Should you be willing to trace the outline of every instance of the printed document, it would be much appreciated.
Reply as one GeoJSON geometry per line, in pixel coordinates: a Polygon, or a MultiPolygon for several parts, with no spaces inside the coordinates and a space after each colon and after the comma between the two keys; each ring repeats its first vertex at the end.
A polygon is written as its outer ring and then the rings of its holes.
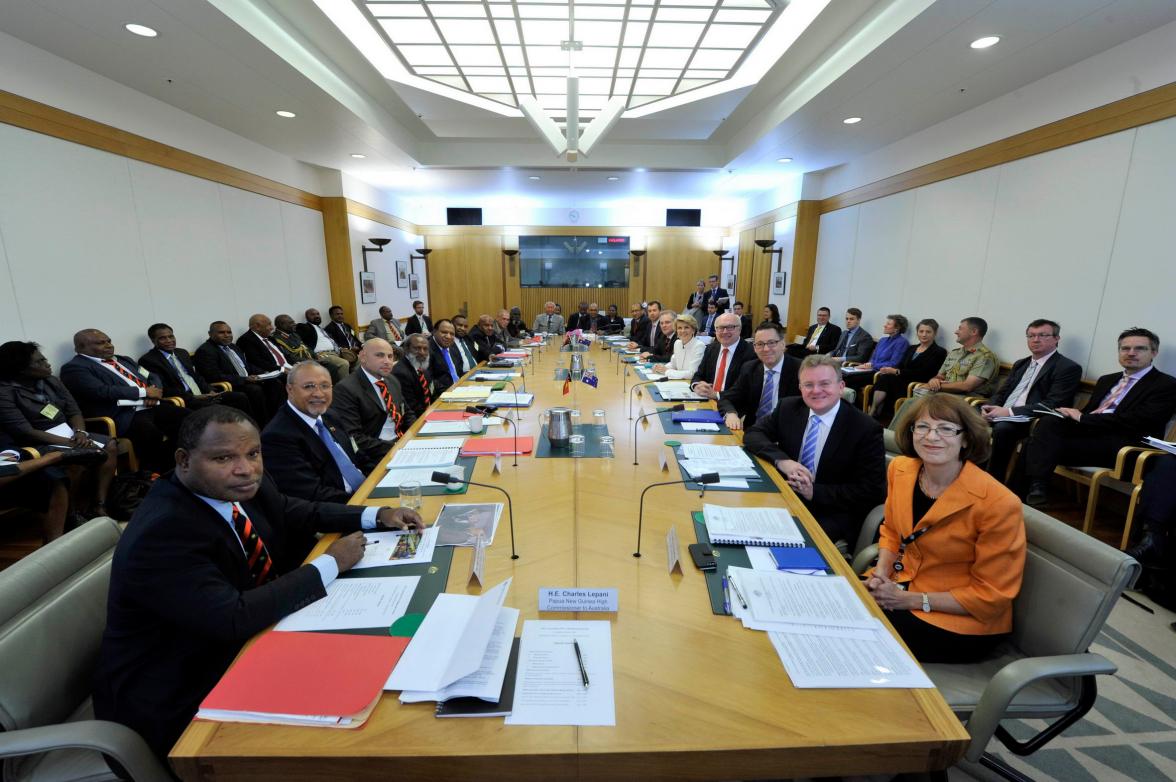
{"type": "Polygon", "coordinates": [[[418,576],[337,579],[328,586],[326,596],[281,620],[274,628],[280,631],[313,631],[387,627],[406,613],[407,607],[419,581],[418,576]]]}
{"type": "Polygon", "coordinates": [[[397,451],[387,465],[387,469],[406,467],[444,467],[455,465],[465,438],[434,438],[432,439],[416,439],[410,441],[397,451]]]}
{"type": "Polygon", "coordinates": [[[914,660],[879,621],[874,619],[871,627],[844,633],[830,632],[831,628],[815,626],[798,626],[787,632],[769,632],[769,637],[794,686],[798,688],[930,688],[934,685],[914,660]]]}
{"type": "Polygon", "coordinates": [[[431,562],[437,539],[437,528],[429,527],[420,532],[410,531],[365,532],[366,543],[362,559],[352,567],[355,569],[431,562]]]}
{"type": "Polygon", "coordinates": [[[514,636],[514,632],[520,613],[519,609],[504,606],[499,609],[498,617],[491,635],[480,667],[473,673],[463,677],[445,688],[435,691],[403,691],[398,699],[403,703],[426,701],[445,701],[453,698],[471,697],[497,703],[501,694],[514,636]]]}
{"type": "Polygon", "coordinates": [[[781,571],[769,572],[745,568],[727,567],[728,579],[735,581],[737,594],[741,594],[748,605],[746,611],[738,600],[733,600],[732,611],[748,629],[763,630],[787,630],[790,624],[814,624],[853,628],[871,627],[874,620],[851,585],[845,578],[837,576],[821,577],[794,574],[781,571]]]}
{"type": "Polygon", "coordinates": [[[417,468],[401,468],[389,469],[386,474],[378,483],[379,488],[398,488],[402,483],[411,482],[419,483],[422,488],[439,486],[444,485],[431,480],[433,471],[444,472],[460,479],[464,479],[465,469],[463,465],[452,465],[447,467],[435,468],[431,467],[417,468]]]}
{"type": "Polygon", "coordinates": [[[572,725],[615,726],[615,704],[612,665],[611,629],[609,621],[563,621],[529,620],[523,623],[513,711],[505,720],[506,725],[572,725]],[[589,686],[584,685],[580,664],[582,659],[589,686]],[[574,645],[579,645],[579,657],[574,645]]]}

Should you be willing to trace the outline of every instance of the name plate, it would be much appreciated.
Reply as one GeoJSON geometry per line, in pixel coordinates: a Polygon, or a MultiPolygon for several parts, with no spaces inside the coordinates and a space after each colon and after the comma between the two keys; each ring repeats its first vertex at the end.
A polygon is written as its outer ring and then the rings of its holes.
{"type": "Polygon", "coordinates": [[[539,588],[539,611],[564,612],[618,612],[618,590],[614,588],[608,589],[576,588],[539,588]]]}

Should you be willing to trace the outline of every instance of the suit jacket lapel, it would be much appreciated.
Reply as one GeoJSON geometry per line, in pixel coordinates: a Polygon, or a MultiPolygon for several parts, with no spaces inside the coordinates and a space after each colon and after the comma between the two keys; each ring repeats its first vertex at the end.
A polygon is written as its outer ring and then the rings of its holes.
{"type": "MultiPolygon", "coordinates": [[[[823,464],[829,454],[836,452],[845,436],[846,429],[849,425],[846,420],[851,415],[851,411],[846,402],[840,401],[838,412],[827,436],[821,452],[821,456],[817,464],[817,474],[819,475],[823,464]]],[[[808,419],[807,415],[804,419],[806,428],[808,419]]],[[[803,439],[804,429],[801,429],[801,436],[803,439]]]]}
{"type": "MultiPolygon", "coordinates": [[[[968,461],[964,466],[959,477],[934,502],[922,520],[912,518],[912,524],[923,526],[941,523],[953,515],[984,499],[987,494],[976,480],[975,470],[980,469],[968,461]]],[[[905,507],[909,509],[919,472],[920,463],[912,460],[911,464],[896,474],[894,491],[905,507]]]]}

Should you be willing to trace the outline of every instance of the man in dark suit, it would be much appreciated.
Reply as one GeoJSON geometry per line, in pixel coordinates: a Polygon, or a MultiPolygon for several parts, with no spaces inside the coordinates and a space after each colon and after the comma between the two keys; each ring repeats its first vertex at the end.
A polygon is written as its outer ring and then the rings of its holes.
{"type": "Polygon", "coordinates": [[[114,346],[106,334],[96,329],[85,329],[74,334],[74,347],[77,355],[61,367],[60,379],[74,397],[85,417],[109,417],[114,421],[117,436],[131,439],[137,454],[148,467],[155,470],[169,470],[171,463],[170,450],[165,444],[169,437],[174,437],[187,411],[170,404],[159,405],[163,395],[162,380],[127,356],[116,355],[114,346]]]}
{"type": "Polygon", "coordinates": [[[716,339],[706,347],[702,360],[691,382],[691,390],[709,399],[717,399],[723,390],[734,384],[743,365],[755,358],[753,348],[739,337],[741,325],[738,315],[731,313],[725,313],[715,318],[716,339]]]}
{"type": "Polygon", "coordinates": [[[728,309],[730,301],[728,292],[723,288],[719,287],[719,276],[711,274],[707,280],[708,288],[704,295],[703,303],[707,305],[714,303],[719,314],[724,312],[728,309]]]}
{"type": "Polygon", "coordinates": [[[1047,505],[1049,479],[1058,463],[1087,466],[1112,466],[1122,446],[1138,445],[1144,436],[1164,437],[1167,425],[1176,410],[1176,379],[1152,366],[1159,349],[1159,337],[1145,328],[1130,328],[1120,334],[1118,340],[1118,360],[1123,371],[1099,377],[1087,405],[1081,410],[1064,406],[1056,411],[1065,417],[1043,416],[1031,434],[1024,453],[1025,473],[1030,485],[1025,503],[1036,506],[1047,505]]]}
{"type": "Polygon", "coordinates": [[[484,345],[480,345],[474,341],[470,335],[469,322],[465,315],[459,313],[451,318],[455,332],[454,345],[461,357],[461,364],[459,368],[463,374],[473,369],[477,364],[490,359],[490,354],[484,349],[484,345]]]}
{"type": "Polygon", "coordinates": [[[335,386],[330,411],[340,422],[347,433],[356,443],[361,454],[374,463],[384,456],[394,443],[416,420],[417,415],[408,407],[399,381],[391,376],[395,362],[394,350],[391,344],[379,338],[372,338],[366,342],[360,352],[358,370],[335,386]]]}
{"type": "Polygon", "coordinates": [[[453,323],[448,319],[441,319],[435,323],[429,339],[431,363],[433,371],[433,376],[436,392],[440,393],[457,383],[462,374],[459,368],[462,362],[461,354],[454,345],[455,331],[453,323]]]}
{"type": "Polygon", "coordinates": [[[415,300],[412,304],[414,312],[408,319],[405,325],[404,332],[406,336],[419,333],[428,334],[433,330],[433,324],[430,318],[424,312],[424,303],[419,300],[415,300]]]}
{"type": "Polygon", "coordinates": [[[841,328],[829,323],[831,312],[828,307],[819,307],[816,314],[816,322],[809,327],[803,342],[794,344],[788,346],[788,353],[798,358],[802,358],[812,354],[826,354],[830,352],[837,346],[841,336],[841,328]]]}
{"type": "Polygon", "coordinates": [[[269,338],[273,335],[274,328],[270,318],[263,314],[253,314],[249,320],[249,328],[245,334],[238,338],[236,344],[245,358],[247,370],[252,374],[261,375],[285,374],[293,367],[275,343],[269,338]]]}
{"type": "MultiPolygon", "coordinates": [[[[330,321],[324,329],[341,349],[351,351],[353,355],[362,347],[362,343],[352,326],[345,322],[343,308],[338,305],[332,305],[328,310],[330,321]]],[[[348,357],[349,363],[354,367],[355,361],[348,357]]]]}
{"type": "Polygon", "coordinates": [[[765,321],[756,331],[753,346],[756,360],[745,361],[733,383],[730,372],[724,388],[719,397],[718,410],[724,414],[724,423],[732,430],[749,428],[761,417],[771,413],[784,397],[799,395],[799,361],[785,353],[783,328],[765,321]],[[771,372],[771,391],[765,393],[765,374],[771,372]]]}
{"type": "Polygon", "coordinates": [[[198,347],[193,357],[194,364],[199,374],[208,382],[225,382],[230,384],[233,390],[246,393],[256,421],[266,422],[278,405],[269,403],[268,399],[272,394],[279,404],[284,400],[284,390],[280,399],[274,392],[267,392],[266,381],[249,373],[243,355],[234,343],[232,328],[225,321],[215,321],[209,325],[208,340],[198,347]]]}
{"type": "Polygon", "coordinates": [[[270,337],[270,341],[277,345],[282,354],[290,364],[295,364],[308,360],[316,360],[328,370],[334,382],[338,382],[349,374],[350,367],[346,360],[337,354],[326,353],[319,357],[314,354],[302,338],[292,317],[287,314],[280,314],[274,318],[274,330],[270,337]]]}
{"type": "Polygon", "coordinates": [[[161,379],[164,397],[181,397],[189,410],[197,410],[212,404],[224,404],[241,410],[252,417],[254,412],[246,394],[234,391],[212,392],[210,386],[196,368],[187,350],[177,347],[173,329],[165,323],[156,323],[149,327],[147,334],[154,348],[140,357],[139,364],[161,379]]]}
{"type": "Polygon", "coordinates": [[[671,310],[660,310],[658,317],[654,323],[653,327],[657,332],[650,345],[639,354],[640,360],[655,363],[667,363],[671,360],[677,336],[674,324],[677,314],[671,310]]]}
{"type": "Polygon", "coordinates": [[[857,535],[862,519],[875,506],[884,500],[886,491],[885,454],[881,425],[840,398],[844,387],[837,362],[828,357],[810,356],[802,362],[799,376],[801,396],[782,400],[772,415],[761,419],[745,433],[744,444],[748,451],[773,463],[832,540],[852,541],[857,535]]]}
{"type": "Polygon", "coordinates": [[[355,353],[336,342],[335,338],[323,327],[321,315],[316,308],[308,308],[304,314],[306,321],[295,326],[295,330],[304,343],[314,354],[316,359],[328,367],[334,377],[340,378],[349,373],[356,360],[355,353]]]}
{"type": "MultiPolygon", "coordinates": [[[[471,338],[480,354],[492,356],[505,351],[506,347],[495,335],[493,318],[487,314],[479,316],[477,324],[470,334],[471,338]]],[[[434,371],[438,374],[444,370],[434,367],[434,371]]]]}
{"type": "Polygon", "coordinates": [[[164,758],[205,697],[249,638],[287,615],[326,596],[326,587],[363,557],[363,529],[420,527],[420,518],[414,511],[308,502],[284,496],[264,474],[260,442],[256,426],[237,409],[215,406],[191,414],[179,433],[175,473],[155,482],[117,545],[111,568],[106,627],[97,665],[94,705],[97,717],[122,723],[139,732],[158,756],[164,758]],[[332,543],[324,555],[303,566],[289,554],[288,540],[315,532],[355,532],[332,543]]]}
{"type": "Polygon", "coordinates": [[[662,310],[660,301],[655,300],[648,302],[644,319],[637,324],[632,331],[633,341],[627,344],[629,349],[641,348],[646,351],[651,348],[660,333],[658,323],[662,310]]]}
{"type": "Polygon", "coordinates": [[[262,451],[267,473],[282,493],[305,500],[346,503],[375,465],[375,461],[361,455],[342,425],[329,411],[333,396],[333,386],[328,372],[315,361],[299,363],[286,377],[288,401],[276,413],[261,433],[262,451]]]}
{"type": "Polygon", "coordinates": [[[574,313],[568,318],[567,325],[567,330],[570,331],[577,329],[587,330],[586,326],[581,322],[589,316],[589,303],[586,301],[580,301],[578,307],[578,311],[574,313]]]}
{"type": "Polygon", "coordinates": [[[1037,409],[1040,404],[1051,409],[1071,406],[1081,379],[1082,371],[1080,365],[1059,353],[1060,327],[1055,321],[1038,318],[1027,325],[1026,334],[1030,355],[1015,362],[1009,375],[988,404],[981,406],[981,412],[992,424],[992,448],[987,471],[999,481],[1004,482],[1010,459],[1018,442],[1028,436],[1031,426],[1030,422],[996,421],[992,419],[1016,416],[1038,417],[1037,409]]]}
{"type": "Polygon", "coordinates": [[[741,324],[740,339],[749,339],[752,335],[752,324],[750,316],[744,313],[744,302],[740,301],[736,301],[733,306],[733,311],[740,319],[741,324]]]}
{"type": "Polygon", "coordinates": [[[874,351],[874,338],[860,325],[861,317],[861,310],[854,307],[847,309],[845,321],[846,327],[842,333],[836,345],[829,355],[840,360],[847,365],[867,362],[874,351]]]}
{"type": "Polygon", "coordinates": [[[712,337],[715,336],[715,323],[720,314],[717,305],[712,302],[708,302],[706,308],[706,313],[700,325],[699,335],[712,337]]]}
{"type": "Polygon", "coordinates": [[[643,331],[648,331],[649,322],[644,309],[640,304],[635,304],[631,306],[628,333],[630,340],[629,347],[631,349],[637,346],[640,335],[643,331]]]}
{"type": "Polygon", "coordinates": [[[432,376],[429,338],[422,334],[413,334],[408,336],[402,346],[405,352],[405,360],[396,363],[391,374],[399,383],[406,405],[414,417],[419,417],[437,397],[432,376]]]}

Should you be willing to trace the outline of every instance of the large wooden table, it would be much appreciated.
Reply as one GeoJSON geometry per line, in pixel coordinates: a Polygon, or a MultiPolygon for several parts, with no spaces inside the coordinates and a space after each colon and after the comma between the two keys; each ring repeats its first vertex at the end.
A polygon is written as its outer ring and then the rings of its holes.
{"type": "MultiPolygon", "coordinates": [[[[586,424],[593,409],[604,409],[618,448],[615,460],[520,457],[517,469],[504,456],[502,476],[492,476],[492,458],[479,458],[472,480],[499,484],[512,493],[519,560],[511,561],[505,513],[486,563],[488,586],[513,576],[507,604],[521,609],[522,620],[536,618],[540,587],[613,587],[619,589],[619,612],[615,614],[542,614],[545,619],[609,619],[612,623],[616,709],[616,727],[507,727],[500,718],[436,720],[431,703],[400,705],[394,692],[385,694],[367,724],[358,731],[193,722],[170,754],[173,765],[184,780],[454,779],[567,780],[663,779],[686,780],[745,779],[938,770],[960,759],[969,737],[936,690],[795,690],[764,633],[744,630],[738,621],[711,613],[703,576],[691,564],[684,546],[694,540],[690,514],[705,501],[682,486],[655,488],[647,496],[641,559],[634,558],[639,492],[650,483],[679,478],[671,456],[669,473],[660,471],[658,453],[666,439],[655,416],[638,433],[639,466],[632,466],[632,428],[616,360],[595,346],[586,356],[597,363],[599,389],[577,382],[567,398],[551,375],[568,357],[549,347],[527,368],[526,389],[536,395],[534,407],[522,411],[522,434],[538,435],[540,411],[563,403],[578,407],[586,424]],[[667,575],[664,538],[672,524],[682,540],[683,575],[667,575]]],[[[706,501],[729,506],[785,506],[803,520],[829,562],[840,561],[835,550],[787,486],[778,480],[779,493],[709,492],[706,501]]],[[[447,591],[466,594],[470,549],[456,549],[447,591]]],[[[472,486],[458,502],[499,502],[502,494],[472,486]]],[[[383,469],[376,470],[352,501],[379,506],[389,501],[365,500],[383,469]]],[[[432,522],[445,498],[425,496],[421,516],[432,522]]],[[[690,442],[735,443],[739,436],[689,437],[690,442]]],[[[655,405],[646,394],[636,402],[648,411],[655,405]]],[[[859,584],[862,600],[874,606],[859,584]]]]}

